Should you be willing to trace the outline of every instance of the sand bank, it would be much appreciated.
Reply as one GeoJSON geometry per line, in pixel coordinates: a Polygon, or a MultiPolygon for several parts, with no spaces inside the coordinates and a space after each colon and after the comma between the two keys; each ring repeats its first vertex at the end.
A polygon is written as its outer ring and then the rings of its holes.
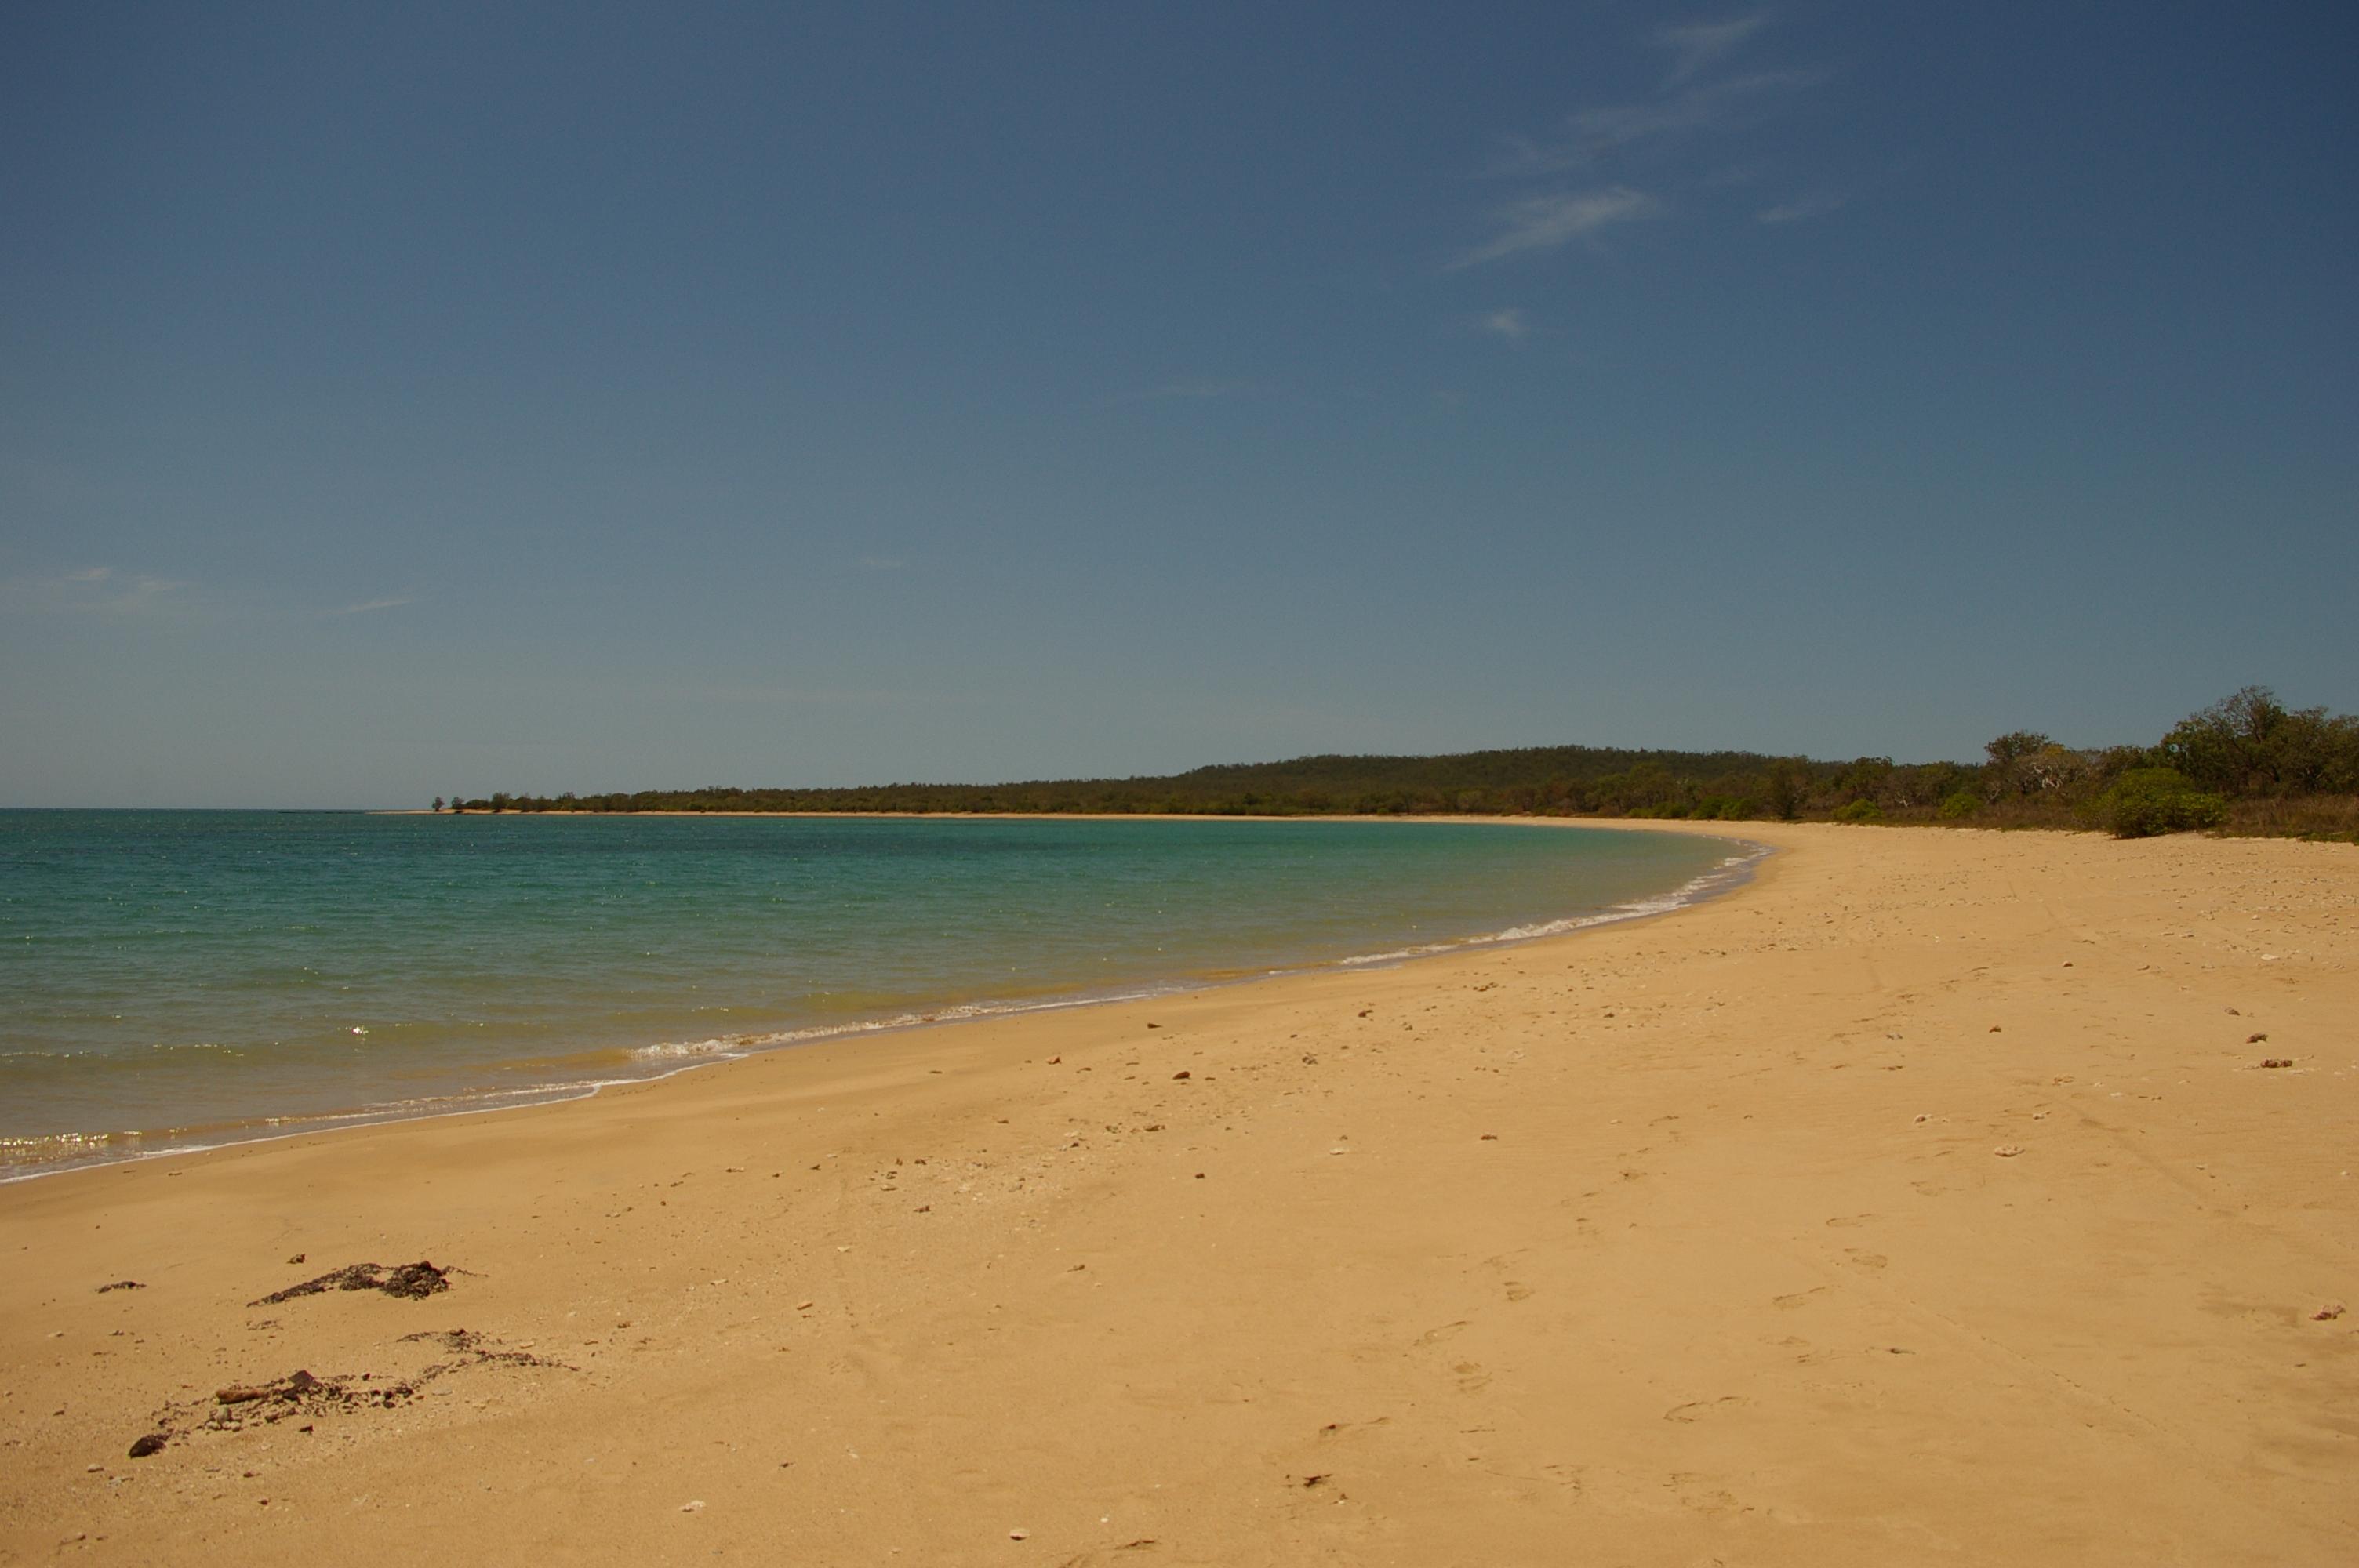
{"type": "Polygon", "coordinates": [[[72,1173],[0,1190],[0,1562],[750,1561],[804,1563],[2338,1563],[2359,1549],[2359,852],[2331,845],[1745,825],[1786,850],[1745,892],[1658,920],[1408,965],[799,1048],[558,1107],[364,1130],[72,1173]],[[456,1271],[422,1299],[337,1290],[248,1305],[332,1268],[421,1260],[456,1271]]]}

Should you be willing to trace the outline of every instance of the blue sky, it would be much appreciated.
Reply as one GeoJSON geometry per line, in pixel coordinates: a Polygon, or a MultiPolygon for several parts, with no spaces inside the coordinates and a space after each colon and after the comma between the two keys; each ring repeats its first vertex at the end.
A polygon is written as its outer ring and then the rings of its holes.
{"type": "Polygon", "coordinates": [[[2359,13],[2344,5],[1794,4],[1764,6],[1093,5],[10,6],[0,20],[0,804],[382,805],[447,793],[1130,773],[1305,753],[1577,742],[1944,757],[2020,726],[2088,743],[2151,739],[2187,710],[2254,681],[2297,703],[2359,709],[2359,13]]]}

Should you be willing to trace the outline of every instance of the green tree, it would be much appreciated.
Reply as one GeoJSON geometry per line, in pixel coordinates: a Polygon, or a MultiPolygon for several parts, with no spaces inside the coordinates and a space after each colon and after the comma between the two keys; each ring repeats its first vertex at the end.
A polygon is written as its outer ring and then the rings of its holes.
{"type": "Polygon", "coordinates": [[[2268,687],[2246,687],[2181,720],[2163,740],[2159,749],[2170,768],[2204,786],[2232,794],[2259,793],[2276,782],[2269,741],[2288,715],[2268,687]]]}
{"type": "Polygon", "coordinates": [[[1837,779],[1836,789],[1849,800],[1864,800],[1880,802],[1889,788],[1896,766],[1889,757],[1861,757],[1847,766],[1837,779]]]}
{"type": "Polygon", "coordinates": [[[2267,687],[2248,687],[2190,716],[2172,730],[2158,750],[2168,762],[2198,784],[2230,795],[2359,792],[2359,717],[2329,715],[2321,707],[2289,711],[2267,687]]]}
{"type": "Polygon", "coordinates": [[[2226,816],[2227,805],[2220,795],[2200,790],[2188,777],[2172,768],[2140,768],[2123,773],[2093,803],[2095,823],[2119,838],[2137,838],[2216,827],[2226,816]]]}
{"type": "Polygon", "coordinates": [[[1993,796],[2033,794],[2040,787],[2030,762],[2057,744],[2045,733],[2018,730],[2003,734],[1987,742],[1985,750],[1989,762],[1987,776],[1993,796]]]}

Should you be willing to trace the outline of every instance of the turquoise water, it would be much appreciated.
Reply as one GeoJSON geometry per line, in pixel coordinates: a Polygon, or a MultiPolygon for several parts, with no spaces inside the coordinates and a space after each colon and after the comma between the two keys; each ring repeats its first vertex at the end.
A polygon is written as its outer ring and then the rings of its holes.
{"type": "Polygon", "coordinates": [[[530,1100],[824,1034],[1167,989],[1307,967],[1385,960],[1460,942],[1526,935],[1671,903],[1734,873],[1728,841],[1527,826],[1310,821],[1133,821],[438,816],[269,813],[0,811],[0,1162],[18,1171],[338,1122],[530,1100]]]}

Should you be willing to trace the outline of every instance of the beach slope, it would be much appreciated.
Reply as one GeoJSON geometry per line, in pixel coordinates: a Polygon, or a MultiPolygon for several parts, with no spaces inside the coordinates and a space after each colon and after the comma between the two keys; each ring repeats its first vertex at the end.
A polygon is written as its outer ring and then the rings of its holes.
{"type": "Polygon", "coordinates": [[[1781,850],[1745,889],[1672,915],[1491,951],[788,1050],[563,1106],[361,1130],[70,1173],[0,1189],[0,1563],[774,1562],[804,1563],[2349,1563],[2359,1547],[2359,851],[2340,845],[1742,825],[1781,850]],[[422,1294],[336,1288],[265,1298],[363,1262],[422,1294]]]}

